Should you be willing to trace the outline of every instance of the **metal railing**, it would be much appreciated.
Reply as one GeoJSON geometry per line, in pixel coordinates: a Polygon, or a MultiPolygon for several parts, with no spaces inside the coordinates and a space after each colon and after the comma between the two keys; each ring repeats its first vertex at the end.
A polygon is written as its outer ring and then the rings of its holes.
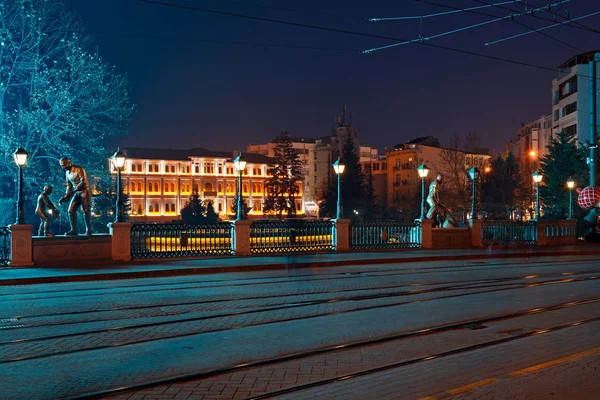
{"type": "Polygon", "coordinates": [[[505,221],[493,221],[487,220],[482,222],[482,241],[483,245],[500,245],[523,244],[536,244],[537,240],[537,224],[533,222],[505,221]]]}
{"type": "Polygon", "coordinates": [[[575,223],[553,222],[549,222],[545,227],[546,238],[557,238],[576,237],[576,231],[577,231],[575,223]]]}
{"type": "Polygon", "coordinates": [[[231,223],[213,223],[215,224],[195,225],[167,224],[133,224],[131,231],[131,255],[132,259],[147,258],[195,256],[218,255],[230,255],[234,254],[232,235],[233,231],[231,223]]]}
{"type": "Polygon", "coordinates": [[[8,266],[10,262],[11,256],[10,250],[11,248],[11,235],[10,231],[8,227],[0,227],[0,266],[8,266]]]}
{"type": "Polygon", "coordinates": [[[250,248],[252,253],[270,253],[293,252],[316,251],[321,250],[326,251],[330,251],[334,249],[332,240],[333,222],[329,221],[292,221],[272,222],[253,222],[250,229],[250,248]]]}
{"type": "Polygon", "coordinates": [[[394,221],[364,221],[360,222],[354,222],[351,224],[350,241],[350,249],[374,249],[417,248],[421,247],[421,227],[419,221],[408,222],[394,221]]]}

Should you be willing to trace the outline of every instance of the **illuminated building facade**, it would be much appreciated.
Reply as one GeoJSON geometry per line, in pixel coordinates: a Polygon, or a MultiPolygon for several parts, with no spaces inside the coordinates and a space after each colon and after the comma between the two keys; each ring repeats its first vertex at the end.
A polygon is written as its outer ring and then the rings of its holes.
{"type": "MultiPolygon", "coordinates": [[[[207,202],[212,202],[215,211],[222,219],[235,218],[231,208],[237,192],[238,175],[233,163],[233,158],[238,155],[222,151],[213,151],[201,148],[196,148],[189,150],[137,148],[127,148],[123,150],[127,157],[122,176],[125,191],[129,194],[131,206],[130,219],[134,222],[167,222],[180,219],[180,211],[189,199],[193,188],[197,188],[200,198],[207,202]]],[[[243,157],[248,161],[242,176],[242,198],[251,209],[249,218],[259,218],[264,216],[263,205],[265,198],[265,184],[268,180],[267,171],[273,159],[259,154],[243,153],[243,157]]],[[[302,190],[295,201],[298,214],[302,214],[302,190]]]]}

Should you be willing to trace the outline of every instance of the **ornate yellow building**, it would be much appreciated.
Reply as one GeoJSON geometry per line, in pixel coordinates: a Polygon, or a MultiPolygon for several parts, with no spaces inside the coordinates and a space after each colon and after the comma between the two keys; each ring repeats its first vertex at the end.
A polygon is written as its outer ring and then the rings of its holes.
{"type": "MultiPolygon", "coordinates": [[[[131,206],[130,219],[134,222],[166,222],[180,218],[180,211],[191,196],[193,187],[197,188],[200,198],[207,202],[212,202],[215,211],[222,218],[234,217],[232,210],[232,203],[237,192],[238,175],[233,163],[233,154],[229,152],[215,151],[199,148],[189,150],[138,148],[127,148],[123,150],[127,157],[122,177],[125,192],[129,194],[131,206]]],[[[243,199],[251,209],[250,218],[262,217],[268,166],[272,163],[273,159],[259,154],[243,153],[243,157],[248,162],[242,176],[242,189],[243,199]]],[[[295,201],[298,214],[302,214],[302,192],[295,201]]]]}

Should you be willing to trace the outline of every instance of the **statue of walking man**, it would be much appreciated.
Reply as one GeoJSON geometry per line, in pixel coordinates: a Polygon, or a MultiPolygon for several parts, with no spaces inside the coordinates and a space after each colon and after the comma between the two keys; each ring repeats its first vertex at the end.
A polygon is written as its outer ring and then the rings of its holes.
{"type": "Polygon", "coordinates": [[[443,176],[440,174],[438,174],[435,180],[430,184],[429,188],[429,192],[427,198],[427,202],[430,207],[426,216],[427,219],[433,219],[433,227],[441,227],[446,219],[446,207],[440,203],[439,197],[439,193],[440,187],[443,182],[443,176]]]}
{"type": "Polygon", "coordinates": [[[67,186],[65,195],[59,201],[59,205],[70,199],[69,208],[69,215],[71,230],[65,233],[65,236],[74,236],[78,234],[77,227],[77,211],[80,205],[83,209],[86,227],[85,235],[92,236],[91,221],[91,192],[86,170],[81,166],[73,165],[68,157],[64,157],[60,159],[60,167],[67,172],[65,174],[67,186]]]}
{"type": "Polygon", "coordinates": [[[52,219],[54,219],[59,215],[59,211],[54,205],[48,196],[52,193],[52,186],[48,185],[44,187],[44,191],[39,195],[37,201],[36,214],[40,219],[40,223],[38,232],[38,236],[54,237],[54,235],[50,233],[49,228],[50,223],[50,219],[47,213],[51,213],[52,219]]]}

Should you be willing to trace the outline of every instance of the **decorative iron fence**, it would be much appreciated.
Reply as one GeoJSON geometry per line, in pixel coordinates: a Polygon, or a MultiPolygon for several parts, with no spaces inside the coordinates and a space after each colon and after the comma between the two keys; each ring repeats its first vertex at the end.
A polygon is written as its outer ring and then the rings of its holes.
{"type": "Polygon", "coordinates": [[[233,226],[229,223],[213,223],[215,224],[195,225],[167,224],[133,224],[131,232],[131,255],[133,259],[148,258],[217,255],[234,255],[232,232],[233,226]]]}
{"type": "Polygon", "coordinates": [[[250,246],[252,253],[269,253],[292,252],[314,251],[323,250],[334,250],[332,232],[333,234],[333,221],[325,221],[298,220],[296,221],[270,222],[253,222],[250,229],[250,246]]]}
{"type": "Polygon", "coordinates": [[[10,231],[8,227],[0,227],[0,266],[8,266],[10,262],[11,256],[10,251],[11,245],[10,241],[11,235],[10,231]]]}
{"type": "Polygon", "coordinates": [[[536,244],[537,240],[537,224],[533,222],[503,221],[493,221],[487,220],[482,222],[482,241],[483,245],[499,245],[522,244],[536,244]]]}
{"type": "Polygon", "coordinates": [[[577,233],[576,223],[552,222],[548,222],[545,228],[546,238],[559,238],[576,237],[577,233]]]}
{"type": "Polygon", "coordinates": [[[379,249],[412,248],[420,248],[421,244],[421,227],[419,221],[402,222],[400,221],[363,221],[359,222],[352,222],[350,236],[350,249],[379,249]]]}

